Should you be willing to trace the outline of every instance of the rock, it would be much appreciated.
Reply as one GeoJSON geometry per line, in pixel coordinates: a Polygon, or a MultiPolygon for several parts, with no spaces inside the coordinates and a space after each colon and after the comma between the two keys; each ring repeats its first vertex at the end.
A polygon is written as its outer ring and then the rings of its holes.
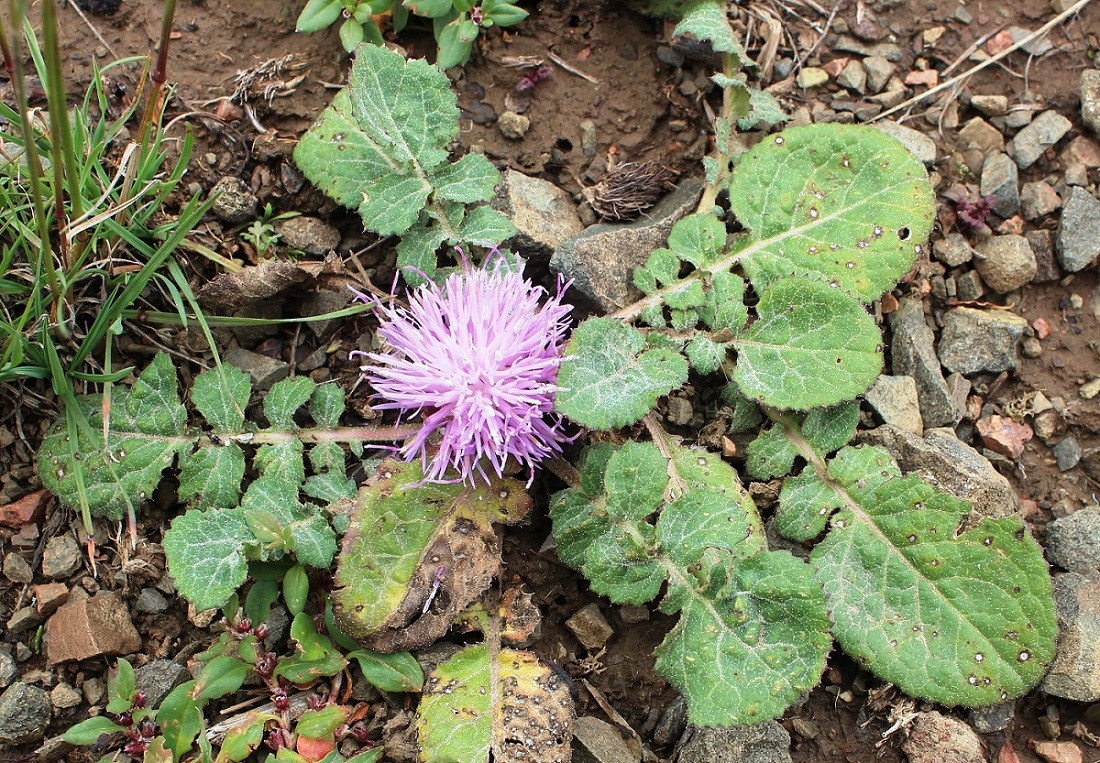
{"type": "Polygon", "coordinates": [[[1005,140],[1001,132],[980,117],[975,117],[967,122],[958,132],[960,148],[978,148],[983,155],[996,151],[1000,152],[1004,150],[1005,140]]]}
{"type": "Polygon", "coordinates": [[[73,536],[67,533],[50,538],[47,543],[42,557],[41,570],[44,575],[52,579],[58,579],[65,578],[72,574],[80,567],[82,559],[82,552],[77,542],[73,536]]]}
{"type": "Polygon", "coordinates": [[[1062,201],[1059,195],[1049,183],[1040,181],[1025,183],[1020,192],[1020,207],[1021,213],[1025,220],[1034,221],[1061,208],[1062,201]]]}
{"type": "Polygon", "coordinates": [[[1080,702],[1094,702],[1100,699],[1100,576],[1069,572],[1055,576],[1053,585],[1059,631],[1055,657],[1041,685],[1042,690],[1052,695],[1080,702]]]}
{"type": "Polygon", "coordinates": [[[976,94],[971,97],[971,105],[978,111],[988,116],[1001,116],[1005,114],[1008,108],[1008,98],[1003,95],[994,95],[976,94]]]}
{"type": "Polygon", "coordinates": [[[12,633],[19,633],[28,630],[37,626],[42,623],[42,618],[32,605],[27,605],[13,612],[7,623],[8,630],[12,633]]]}
{"type": "Polygon", "coordinates": [[[157,659],[135,670],[135,685],[138,690],[145,692],[146,696],[146,707],[157,708],[162,700],[177,686],[190,679],[190,675],[185,667],[171,660],[165,659],[157,659]]]}
{"type": "Polygon", "coordinates": [[[513,140],[521,140],[530,128],[530,119],[526,116],[515,113],[511,111],[504,111],[498,118],[498,127],[502,135],[506,138],[513,140]]]}
{"type": "Polygon", "coordinates": [[[1053,147],[1072,127],[1071,121],[1054,110],[1049,110],[1041,113],[1029,124],[1018,132],[1013,140],[1014,158],[1020,169],[1027,169],[1039,159],[1047,149],[1053,147]]]}
{"type": "Polygon", "coordinates": [[[1100,447],[1094,447],[1086,450],[1082,453],[1081,466],[1088,476],[1095,480],[1100,481],[1100,447]]]}
{"type": "Polygon", "coordinates": [[[1051,231],[1042,229],[1025,231],[1025,236],[1028,240],[1037,261],[1037,273],[1032,282],[1037,283],[1045,283],[1060,280],[1062,276],[1060,269],[1055,260],[1053,241],[1051,231]]]}
{"type": "Polygon", "coordinates": [[[1100,70],[1094,69],[1086,69],[1081,72],[1078,91],[1081,103],[1081,113],[1083,122],[1095,135],[1100,136],[1100,70]]]}
{"type": "Polygon", "coordinates": [[[837,76],[836,80],[838,85],[861,95],[866,92],[867,82],[867,73],[860,60],[852,59],[847,63],[843,69],[837,76]]]}
{"type": "MultiPolygon", "coordinates": [[[[301,317],[311,317],[323,315],[343,309],[355,298],[355,293],[342,285],[339,289],[320,288],[307,292],[297,305],[297,314],[301,317]]],[[[328,335],[332,324],[332,319],[308,321],[304,324],[315,337],[322,339],[328,335]]]]}
{"type": "Polygon", "coordinates": [[[922,132],[890,120],[883,120],[872,125],[872,126],[896,139],[929,168],[934,164],[937,152],[935,142],[922,132]]]}
{"type": "Polygon", "coordinates": [[[909,730],[909,735],[902,744],[902,748],[908,757],[909,763],[985,763],[981,741],[973,729],[963,722],[934,711],[919,713],[909,730]]]}
{"type": "Polygon", "coordinates": [[[687,728],[688,714],[687,701],[681,696],[677,696],[665,710],[654,729],[653,734],[653,744],[659,748],[669,748],[677,742],[687,728]]]}
{"type": "Polygon", "coordinates": [[[583,155],[590,158],[595,156],[598,150],[598,135],[596,125],[592,120],[586,119],[579,122],[580,136],[580,143],[583,155]]]}
{"type": "Polygon", "coordinates": [[[1071,741],[1035,741],[1033,748],[1036,755],[1049,763],[1083,763],[1084,757],[1082,750],[1077,744],[1071,741]]]}
{"type": "Polygon", "coordinates": [[[572,755],[572,763],[638,763],[639,755],[631,751],[614,726],[591,716],[581,716],[574,721],[574,741],[572,755]]]}
{"type": "Polygon", "coordinates": [[[1088,506],[1062,518],[1056,519],[1047,525],[1046,536],[1046,556],[1049,561],[1070,572],[1091,573],[1100,569],[1100,507],[1088,506]]]}
{"type": "Polygon", "coordinates": [[[117,592],[99,594],[90,598],[71,602],[62,607],[47,621],[45,637],[47,662],[52,665],[103,656],[130,654],[141,648],[141,638],[132,623],[125,603],[117,592]]]}
{"type": "Polygon", "coordinates": [[[644,265],[652,251],[664,244],[673,224],[693,210],[702,191],[703,183],[697,180],[687,180],[666,196],[643,217],[631,223],[605,223],[591,226],[578,235],[563,241],[554,253],[550,263],[550,269],[573,281],[573,287],[605,312],[612,312],[640,298],[642,294],[633,284],[633,269],[644,265]]]}
{"type": "Polygon", "coordinates": [[[634,624],[650,620],[651,614],[648,607],[644,605],[624,604],[617,607],[620,619],[626,624],[634,624]]]}
{"type": "Polygon", "coordinates": [[[1064,167],[1075,164],[1083,165],[1087,168],[1095,168],[1100,167],[1100,144],[1095,140],[1084,135],[1079,135],[1071,140],[1061,153],[1060,159],[1064,167]]]}
{"type": "Polygon", "coordinates": [[[1019,498],[1007,479],[996,470],[989,461],[977,451],[959,440],[951,429],[928,429],[921,438],[892,426],[886,425],[861,433],[856,437],[860,443],[880,445],[888,449],[904,472],[915,472],[935,486],[957,497],[971,502],[973,514],[980,517],[999,518],[1017,513],[1019,509],[1019,498]]]}
{"type": "Polygon", "coordinates": [[[158,591],[155,588],[147,587],[142,589],[135,603],[135,607],[138,612],[149,614],[158,614],[165,611],[169,605],[169,601],[158,591]]]}
{"type": "Polygon", "coordinates": [[[90,677],[85,680],[81,688],[84,700],[90,705],[100,705],[106,699],[107,691],[107,685],[105,680],[97,677],[90,677]]]}
{"type": "Polygon", "coordinates": [[[911,376],[916,383],[921,416],[925,427],[952,426],[962,418],[962,410],[956,406],[948,390],[934,346],[934,334],[926,323],[921,300],[901,299],[897,310],[890,314],[889,321],[892,332],[891,351],[893,376],[911,376]]]}
{"type": "Polygon", "coordinates": [[[17,664],[15,658],[7,651],[0,649],[0,688],[6,688],[13,682],[17,673],[17,664]]]}
{"type": "Polygon", "coordinates": [[[2,569],[3,574],[10,582],[22,584],[30,583],[33,578],[32,570],[26,560],[20,555],[14,552],[10,552],[4,556],[2,569]]]}
{"type": "Polygon", "coordinates": [[[1081,398],[1088,400],[1090,400],[1100,394],[1100,377],[1091,380],[1080,386],[1078,393],[1081,398]]]}
{"type": "Polygon", "coordinates": [[[1019,423],[1008,417],[1004,417],[995,414],[981,419],[975,424],[985,447],[1010,459],[1015,460],[1021,456],[1025,448],[1026,443],[1033,438],[1033,429],[1025,423],[1019,423]]]}
{"type": "Polygon", "coordinates": [[[1015,370],[1019,364],[1016,352],[1017,344],[1027,326],[1026,320],[1006,311],[986,311],[965,307],[957,307],[946,312],[938,349],[938,356],[944,367],[953,372],[968,374],[982,372],[997,373],[1007,370],[1015,370]]]}
{"type": "Polygon", "coordinates": [[[223,359],[228,363],[247,373],[252,381],[255,391],[265,391],[278,381],[287,378],[290,372],[290,364],[273,358],[238,347],[233,347],[223,353],[223,359]]]}
{"type": "Polygon", "coordinates": [[[82,701],[82,695],[77,690],[67,683],[60,683],[50,691],[50,701],[54,708],[59,709],[67,709],[78,706],[82,701]]]}
{"type": "Polygon", "coordinates": [[[1019,211],[1020,205],[1017,165],[1004,152],[995,152],[987,155],[981,169],[980,195],[995,197],[993,212],[1004,219],[1010,217],[1019,211]]]}
{"type": "Polygon", "coordinates": [[[62,583],[48,583],[34,586],[35,604],[36,611],[43,616],[49,616],[58,608],[67,602],[70,592],[68,586],[62,583]]]}
{"type": "MultiPolygon", "coordinates": [[[[42,489],[28,494],[0,507],[0,525],[17,529],[29,523],[37,523],[41,521],[46,503],[50,500],[51,496],[48,490],[42,489]]],[[[6,446],[0,446],[1,449],[6,446]]]]}
{"type": "Polygon", "coordinates": [[[990,734],[1004,731],[1013,720],[1015,703],[1011,701],[1006,701],[991,706],[974,708],[969,711],[969,718],[971,726],[980,734],[990,734]]]}
{"type": "Polygon", "coordinates": [[[936,241],[933,245],[933,255],[941,262],[949,267],[957,267],[971,261],[973,255],[973,251],[965,237],[961,233],[953,232],[948,234],[942,239],[936,241]]]}
{"type": "Polygon", "coordinates": [[[759,725],[733,728],[695,728],[692,735],[680,752],[679,763],[790,763],[791,759],[789,750],[791,743],[789,734],[778,722],[770,721],[759,725]]]}
{"type": "Polygon", "coordinates": [[[51,708],[48,696],[43,689],[20,682],[9,687],[0,697],[0,745],[20,745],[42,739],[51,718],[51,708]]]}
{"type": "Polygon", "coordinates": [[[805,90],[820,86],[826,84],[830,78],[828,74],[823,68],[807,66],[801,69],[795,80],[798,87],[805,90]]]}
{"type": "Polygon", "coordinates": [[[310,255],[323,257],[339,245],[341,238],[340,231],[317,218],[309,216],[297,216],[278,222],[275,228],[281,236],[280,243],[310,255]]]}
{"type": "Polygon", "coordinates": [[[1070,189],[1064,204],[1056,236],[1056,249],[1059,263],[1066,272],[1077,272],[1092,264],[1100,254],[1100,202],[1083,188],[1074,186],[1070,189]]]}
{"type": "Polygon", "coordinates": [[[679,426],[685,426],[691,422],[693,415],[693,407],[691,401],[685,397],[674,396],[667,399],[667,411],[666,418],[669,423],[679,426]]]}
{"type": "Polygon", "coordinates": [[[1052,448],[1059,470],[1064,472],[1073,468],[1080,462],[1082,453],[1080,446],[1074,437],[1071,435],[1066,437],[1052,448]]]}
{"type": "Polygon", "coordinates": [[[918,435],[922,434],[924,428],[919,407],[916,382],[909,376],[893,376],[884,374],[879,376],[875,383],[865,394],[866,401],[880,416],[885,423],[894,425],[900,429],[918,435]]]}
{"type": "Polygon", "coordinates": [[[896,70],[896,66],[884,57],[878,56],[871,56],[861,60],[867,76],[867,86],[871,93],[880,93],[896,70]]]}
{"type": "Polygon", "coordinates": [[[958,299],[964,302],[978,300],[984,295],[984,286],[980,275],[976,270],[971,270],[957,275],[955,279],[958,299]]]}
{"type": "Polygon", "coordinates": [[[607,640],[615,633],[600,610],[598,604],[590,603],[577,612],[565,622],[566,626],[586,649],[591,652],[597,651],[605,645],[607,640]]]}
{"type": "Polygon", "coordinates": [[[526,257],[547,259],[565,239],[578,235],[585,229],[578,214],[576,205],[568,193],[552,183],[508,169],[504,174],[492,204],[493,208],[505,214],[517,228],[517,234],[506,242],[509,247],[526,257]]]}
{"type": "Polygon", "coordinates": [[[211,210],[219,219],[232,225],[240,224],[253,219],[256,215],[258,207],[258,200],[245,183],[238,178],[231,176],[227,176],[220,179],[211,190],[210,194],[214,199],[211,210]]]}
{"type": "Polygon", "coordinates": [[[1020,288],[1031,281],[1037,271],[1036,259],[1026,238],[1018,235],[1000,235],[987,237],[977,245],[976,250],[980,256],[976,258],[976,268],[985,283],[997,292],[1003,294],[1020,288]]]}

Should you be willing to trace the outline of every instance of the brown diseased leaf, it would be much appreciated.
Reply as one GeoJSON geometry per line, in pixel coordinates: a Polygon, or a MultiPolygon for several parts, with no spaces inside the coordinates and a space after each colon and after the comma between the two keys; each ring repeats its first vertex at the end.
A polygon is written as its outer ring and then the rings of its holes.
{"type": "Polygon", "coordinates": [[[309,275],[294,263],[272,259],[255,266],[247,266],[236,272],[220,274],[201,288],[197,295],[200,303],[203,307],[219,314],[230,314],[250,305],[278,294],[291,286],[307,280],[309,275]]]}

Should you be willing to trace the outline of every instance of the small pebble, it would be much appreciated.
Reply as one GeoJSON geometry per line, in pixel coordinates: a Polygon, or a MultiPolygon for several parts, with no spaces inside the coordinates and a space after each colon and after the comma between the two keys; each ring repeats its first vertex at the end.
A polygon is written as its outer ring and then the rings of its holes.
{"type": "Polygon", "coordinates": [[[1082,453],[1081,448],[1075,437],[1071,435],[1065,438],[1053,447],[1053,451],[1059,470],[1065,472],[1075,467],[1080,462],[1082,453]]]}
{"type": "Polygon", "coordinates": [[[501,113],[498,119],[498,127],[502,135],[506,138],[513,140],[518,140],[523,138],[530,128],[531,124],[530,119],[526,116],[509,111],[501,113]]]}
{"type": "Polygon", "coordinates": [[[3,564],[3,575],[10,581],[14,583],[27,583],[31,582],[33,575],[31,568],[24,558],[20,555],[14,552],[10,552],[4,557],[3,564]]]}

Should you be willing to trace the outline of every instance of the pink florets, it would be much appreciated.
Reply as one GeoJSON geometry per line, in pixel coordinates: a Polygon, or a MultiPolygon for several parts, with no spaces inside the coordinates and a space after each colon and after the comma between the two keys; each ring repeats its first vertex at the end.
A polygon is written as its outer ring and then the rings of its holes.
{"type": "Polygon", "coordinates": [[[563,288],[540,305],[545,290],[524,279],[517,268],[501,258],[485,269],[467,268],[448,277],[442,285],[426,284],[411,295],[409,307],[380,307],[380,335],[388,345],[387,352],[364,354],[372,363],[361,368],[383,403],[374,407],[422,415],[423,428],[400,449],[408,460],[419,456],[425,464],[425,477],[431,481],[442,481],[448,468],[456,468],[461,481],[473,483],[476,474],[487,480],[485,461],[499,477],[509,457],[532,470],[540,460],[559,454],[561,443],[567,439],[560,429],[561,421],[551,413],[570,306],[561,304],[563,288]],[[435,455],[429,458],[429,441],[439,440],[435,455]]]}

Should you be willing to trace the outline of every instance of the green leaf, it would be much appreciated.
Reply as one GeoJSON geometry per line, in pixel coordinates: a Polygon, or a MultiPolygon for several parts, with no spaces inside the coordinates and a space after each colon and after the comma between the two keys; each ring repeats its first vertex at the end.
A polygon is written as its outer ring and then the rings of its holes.
{"type": "Polygon", "coordinates": [[[319,384],[313,391],[310,398],[309,409],[311,415],[318,427],[331,429],[339,427],[340,419],[345,409],[344,390],[336,384],[319,384]]]}
{"type": "Polygon", "coordinates": [[[429,174],[429,179],[434,187],[437,197],[451,201],[467,203],[474,203],[492,197],[501,175],[483,154],[470,153],[455,162],[446,164],[429,174]]]}
{"type": "Polygon", "coordinates": [[[223,741],[215,763],[236,763],[249,757],[262,743],[266,723],[279,721],[279,716],[273,713],[261,713],[255,712],[248,715],[244,723],[231,729],[226,735],[223,741]]]}
{"type": "Polygon", "coordinates": [[[335,534],[325,517],[318,513],[289,525],[294,545],[294,553],[299,562],[318,568],[327,569],[331,563],[337,547],[335,534]]]}
{"type": "Polygon", "coordinates": [[[309,592],[309,584],[308,573],[300,563],[287,570],[283,580],[283,596],[288,609],[293,616],[301,614],[304,610],[309,592]]]}
{"type": "Polygon", "coordinates": [[[383,746],[378,746],[371,749],[358,753],[345,761],[345,763],[376,763],[381,760],[385,750],[383,746]]]}
{"type": "Polygon", "coordinates": [[[798,453],[795,437],[805,440],[807,446],[821,458],[846,445],[854,436],[859,419],[859,407],[856,401],[848,401],[832,407],[815,409],[804,416],[800,414],[788,414],[768,428],[748,446],[747,470],[751,476],[757,479],[767,479],[783,476],[790,472],[798,453]]]}
{"type": "Polygon", "coordinates": [[[397,247],[398,256],[397,266],[406,282],[412,287],[417,287],[434,277],[437,268],[436,251],[447,239],[447,235],[438,224],[430,226],[421,222],[413,226],[402,238],[397,247]]]}
{"type": "Polygon", "coordinates": [[[465,39],[463,20],[459,18],[443,26],[436,35],[438,46],[436,65],[442,69],[446,69],[465,64],[472,51],[472,40],[465,39]]]}
{"type": "Polygon", "coordinates": [[[474,208],[469,211],[459,230],[459,240],[483,246],[491,246],[499,243],[515,233],[515,227],[506,216],[486,205],[482,205],[474,208]]]}
{"type": "Polygon", "coordinates": [[[498,542],[492,523],[513,524],[528,514],[533,503],[521,483],[511,479],[493,479],[490,484],[424,483],[420,462],[397,463],[387,460],[380,466],[376,477],[359,494],[357,510],[345,538],[336,573],[337,588],[331,593],[336,626],[366,648],[385,652],[416,648],[440,638],[449,629],[458,613],[486,590],[500,564],[498,542]]]}
{"type": "Polygon", "coordinates": [[[159,353],[136,380],[128,396],[124,398],[126,408],[138,431],[150,434],[173,434],[182,430],[186,421],[186,411],[179,397],[176,371],[169,356],[165,353],[159,353]]]}
{"type": "Polygon", "coordinates": [[[738,128],[742,131],[749,131],[761,123],[772,126],[786,122],[791,118],[784,110],[782,105],[774,95],[768,91],[752,88],[749,92],[749,115],[738,120],[738,128]]]}
{"type": "Polygon", "coordinates": [[[116,705],[117,709],[108,706],[109,712],[120,713],[130,708],[136,689],[136,676],[132,666],[126,659],[119,659],[115,669],[108,672],[108,692],[109,704],[113,704],[116,700],[126,704],[116,705]]]}
{"type": "Polygon", "coordinates": [[[737,39],[727,18],[724,2],[697,2],[690,6],[680,22],[673,31],[673,37],[689,34],[702,41],[709,41],[714,52],[730,54],[734,60],[734,70],[745,64],[754,65],[737,39]]]}
{"type": "Polygon", "coordinates": [[[187,681],[171,691],[162,702],[157,712],[157,721],[166,744],[174,759],[179,760],[190,750],[196,738],[204,727],[204,720],[200,709],[201,705],[192,697],[192,691],[195,687],[195,681],[187,681]]]}
{"type": "Polygon", "coordinates": [[[525,759],[540,761],[564,760],[568,758],[572,738],[573,705],[568,686],[553,669],[528,652],[502,648],[496,656],[495,669],[491,669],[489,648],[484,644],[466,648],[436,667],[428,677],[417,715],[417,730],[423,763],[488,763],[491,754],[495,761],[520,760],[515,747],[521,749],[525,759]]]}
{"type": "Polygon", "coordinates": [[[687,381],[687,362],[677,353],[663,349],[642,350],[646,341],[638,331],[611,318],[593,318],[585,321],[576,329],[564,352],[566,359],[559,370],[555,410],[587,428],[606,430],[629,425],[641,419],[655,404],[658,398],[687,381]]]}
{"type": "Polygon", "coordinates": [[[210,700],[217,699],[237,691],[241,686],[251,666],[236,657],[222,656],[213,659],[203,667],[195,681],[195,685],[192,695],[196,701],[204,703],[210,700]]]}
{"type": "Polygon", "coordinates": [[[253,539],[241,509],[220,509],[203,512],[191,510],[176,518],[164,536],[163,543],[170,573],[179,593],[195,605],[199,611],[220,606],[244,583],[247,576],[247,564],[244,554],[245,544],[253,539]]]}
{"type": "Polygon", "coordinates": [[[933,193],[923,165],[895,139],[866,127],[832,124],[790,128],[767,138],[740,158],[728,190],[734,214],[752,233],[739,241],[740,263],[758,292],[771,283],[795,275],[811,275],[867,302],[876,299],[907,273],[928,237],[934,213],[933,193]]]}
{"type": "Polygon", "coordinates": [[[736,334],[742,330],[748,318],[748,309],[744,302],[745,282],[738,276],[731,273],[720,272],[713,275],[711,287],[707,292],[704,305],[697,311],[701,320],[714,331],[727,330],[736,334]]]}
{"type": "Polygon", "coordinates": [[[295,731],[300,735],[315,739],[322,739],[333,735],[337,727],[344,723],[347,717],[347,709],[340,705],[329,705],[318,710],[312,710],[304,712],[296,724],[295,731]]]}
{"type": "Polygon", "coordinates": [[[179,498],[189,502],[192,508],[202,509],[235,507],[238,503],[246,466],[244,453],[234,441],[223,445],[209,445],[201,447],[184,461],[179,478],[179,498]]]}
{"type": "Polygon", "coordinates": [[[62,739],[68,744],[78,746],[93,746],[103,734],[112,734],[124,731],[123,727],[104,716],[96,716],[87,719],[69,728],[63,735],[62,739]]]}
{"type": "Polygon", "coordinates": [[[885,449],[876,447],[844,448],[828,466],[828,474],[843,497],[843,507],[831,515],[829,535],[810,555],[816,578],[824,588],[835,625],[833,630],[842,647],[863,666],[910,695],[948,705],[982,706],[1021,696],[1039,682],[1053,657],[1057,631],[1050,577],[1040,549],[1017,516],[984,520],[960,533],[970,505],[928,485],[915,475],[903,476],[885,449]]]}
{"type": "Polygon", "coordinates": [[[195,378],[190,394],[192,402],[209,423],[215,432],[234,433],[242,431],[245,419],[244,412],[248,404],[252,386],[248,375],[233,365],[224,364],[217,368],[204,372],[195,378]]]}
{"type": "Polygon", "coordinates": [[[247,617],[255,624],[265,623],[271,617],[271,608],[279,596],[279,587],[275,581],[267,580],[257,580],[251,587],[245,600],[244,609],[247,617]]]}
{"type": "Polygon", "coordinates": [[[754,505],[732,468],[712,453],[671,446],[671,462],[651,443],[629,443],[620,447],[601,446],[586,451],[581,466],[581,488],[568,489],[552,496],[550,510],[559,559],[582,570],[595,591],[609,596],[614,603],[642,603],[658,596],[664,584],[668,588],[660,610],[682,617],[658,651],[658,668],[688,699],[690,721],[702,725],[745,725],[777,716],[802,693],[817,683],[831,639],[821,589],[813,583],[810,568],[790,555],[767,551],[762,525],[754,505]]]}
{"type": "Polygon", "coordinates": [[[835,404],[853,398],[868,389],[882,370],[881,336],[871,317],[862,306],[838,289],[815,281],[788,279],[776,282],[763,291],[757,308],[758,320],[733,341],[739,352],[734,380],[747,396],[777,408],[802,410],[835,404]]]}
{"type": "Polygon", "coordinates": [[[264,413],[270,424],[272,429],[283,431],[293,431],[298,428],[294,420],[295,413],[310,400],[316,387],[315,383],[307,377],[293,377],[276,382],[264,398],[263,403],[264,413]]]}
{"type": "Polygon", "coordinates": [[[731,383],[724,386],[721,393],[723,403],[730,408],[729,432],[735,434],[741,433],[756,429],[763,419],[763,415],[758,405],[746,397],[736,384],[731,383]]]}
{"type": "Polygon", "coordinates": [[[339,32],[339,37],[342,45],[345,51],[352,52],[358,45],[364,41],[365,35],[364,25],[353,18],[347,18],[340,27],[339,32]]]}
{"type": "Polygon", "coordinates": [[[297,20],[296,31],[309,33],[319,31],[332,24],[340,17],[343,6],[341,0],[308,0],[297,20]]]}
{"type": "Polygon", "coordinates": [[[294,616],[289,634],[298,644],[298,650],[293,656],[281,658],[275,670],[274,676],[285,678],[292,683],[300,685],[310,683],[319,678],[335,675],[346,668],[346,661],[334,647],[327,637],[318,633],[312,619],[302,612],[294,616]]]}
{"type": "Polygon", "coordinates": [[[668,247],[680,259],[690,263],[698,268],[704,267],[716,261],[724,251],[726,238],[725,226],[712,214],[696,213],[683,218],[674,225],[668,237],[668,247]]]}
{"type": "Polygon", "coordinates": [[[300,439],[292,439],[287,441],[273,445],[264,445],[259,448],[254,458],[255,467],[261,476],[285,482],[294,485],[302,484],[305,480],[305,466],[303,460],[304,447],[300,439]]]}
{"type": "Polygon", "coordinates": [[[348,659],[355,659],[359,665],[365,679],[380,690],[388,692],[417,692],[422,689],[424,682],[424,675],[418,662],[409,652],[405,651],[389,654],[385,654],[356,649],[346,655],[348,659]]]}
{"type": "Polygon", "coordinates": [[[693,337],[685,349],[685,354],[693,368],[700,373],[707,374],[717,371],[726,357],[725,345],[719,344],[700,334],[693,337]]]}

